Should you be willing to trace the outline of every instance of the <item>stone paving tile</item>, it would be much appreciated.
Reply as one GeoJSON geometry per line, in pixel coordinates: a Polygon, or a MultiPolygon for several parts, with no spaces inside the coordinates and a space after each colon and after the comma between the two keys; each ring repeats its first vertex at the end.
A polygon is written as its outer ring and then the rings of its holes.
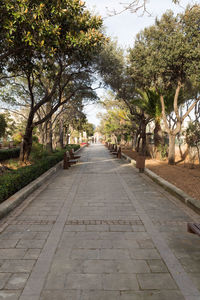
{"type": "Polygon", "coordinates": [[[11,275],[10,273],[0,273],[0,289],[3,289],[5,286],[7,282],[11,275]]]}
{"type": "Polygon", "coordinates": [[[159,259],[160,257],[160,256],[157,250],[155,249],[132,249],[134,250],[130,250],[130,254],[131,258],[136,259],[159,259]]]}
{"type": "Polygon", "coordinates": [[[200,290],[200,272],[198,273],[188,273],[194,283],[195,283],[199,290],[200,290]]]}
{"type": "Polygon", "coordinates": [[[27,273],[14,273],[10,278],[7,283],[5,287],[5,289],[11,290],[22,289],[24,287],[29,276],[29,274],[27,273]]]}
{"type": "Polygon", "coordinates": [[[108,229],[110,229],[108,225],[86,225],[86,230],[89,231],[102,232],[111,231],[108,229]]]}
{"type": "Polygon", "coordinates": [[[120,249],[120,248],[125,249],[129,249],[140,248],[139,243],[137,241],[133,240],[126,240],[120,239],[122,240],[113,240],[111,241],[112,245],[113,248],[120,249]]]}
{"type": "Polygon", "coordinates": [[[83,291],[82,295],[81,300],[118,300],[120,296],[120,292],[114,291],[83,291]]]}
{"type": "Polygon", "coordinates": [[[104,290],[114,290],[118,291],[129,290],[139,290],[139,287],[136,275],[132,274],[104,274],[103,277],[103,286],[104,290]]]}
{"type": "Polygon", "coordinates": [[[112,241],[113,240],[125,240],[125,233],[121,232],[101,232],[99,235],[101,236],[98,238],[103,239],[107,239],[112,241]]]}
{"type": "Polygon", "coordinates": [[[147,260],[147,262],[151,270],[151,272],[156,273],[168,273],[168,270],[165,264],[162,260],[158,260],[154,259],[152,260],[147,260]]]}
{"type": "Polygon", "coordinates": [[[55,272],[56,275],[59,274],[79,273],[83,273],[83,264],[84,260],[82,259],[73,259],[73,260],[65,258],[58,256],[57,258],[56,256],[51,267],[51,272],[48,274],[51,274],[51,278],[54,272],[55,272]]]}
{"type": "Polygon", "coordinates": [[[114,259],[128,259],[130,258],[129,251],[126,249],[100,249],[100,259],[104,259],[104,260],[108,259],[108,260],[112,259],[116,260],[114,259]]]}
{"type": "Polygon", "coordinates": [[[52,290],[64,290],[66,279],[66,275],[64,274],[65,275],[58,273],[57,273],[53,272],[55,273],[50,273],[48,276],[47,281],[46,279],[45,289],[52,290]]]}
{"type": "Polygon", "coordinates": [[[33,232],[28,231],[24,232],[3,232],[0,237],[0,240],[11,240],[28,239],[34,239],[35,235],[37,235],[33,232]]]}
{"type": "Polygon", "coordinates": [[[22,260],[18,259],[20,260],[6,260],[2,265],[0,268],[0,272],[5,272],[20,273],[18,272],[23,273],[29,272],[31,271],[33,266],[35,262],[34,260],[22,260]]]}
{"type": "Polygon", "coordinates": [[[95,240],[96,240],[100,238],[100,233],[96,232],[77,232],[75,235],[76,239],[81,239],[88,240],[86,239],[92,240],[90,239],[95,240]]]}
{"type": "Polygon", "coordinates": [[[161,273],[157,274],[138,274],[137,276],[140,286],[142,290],[149,290],[158,289],[156,290],[163,289],[176,290],[177,288],[177,286],[172,278],[169,274],[161,273]]]}
{"type": "Polygon", "coordinates": [[[66,284],[65,285],[65,289],[90,290],[101,290],[102,288],[102,275],[98,274],[71,274],[67,276],[66,284]]]}
{"type": "Polygon", "coordinates": [[[70,258],[74,260],[75,259],[99,259],[100,257],[99,253],[99,249],[73,249],[71,253],[70,258]]]}
{"type": "Polygon", "coordinates": [[[44,290],[40,298],[40,300],[79,300],[80,298],[80,291],[65,291],[67,290],[60,291],[44,290]]]}
{"type": "Polygon", "coordinates": [[[18,239],[16,240],[12,239],[14,240],[0,240],[0,249],[3,248],[1,249],[6,248],[15,248],[16,244],[18,243],[18,239]]]}
{"type": "Polygon", "coordinates": [[[200,261],[199,257],[197,260],[194,256],[194,258],[181,258],[180,261],[186,271],[186,272],[191,273],[199,273],[200,271],[200,261]]]}
{"type": "Polygon", "coordinates": [[[185,300],[185,299],[181,294],[179,291],[169,291],[171,290],[165,291],[160,291],[156,290],[156,291],[151,290],[153,291],[148,291],[131,292],[133,291],[129,292],[125,291],[126,292],[121,292],[119,299],[120,300],[170,300],[168,299],[175,300],[185,300]]]}
{"type": "Polygon", "coordinates": [[[130,225],[110,225],[110,231],[113,232],[111,231],[116,232],[130,232],[128,231],[132,232],[133,230],[132,226],[130,225]]]}
{"type": "Polygon", "coordinates": [[[71,240],[72,243],[74,248],[93,249],[96,249],[113,248],[112,242],[109,240],[80,240],[75,239],[71,240]]]}
{"type": "Polygon", "coordinates": [[[155,246],[152,240],[150,239],[147,239],[143,240],[139,240],[137,241],[140,247],[140,248],[151,249],[155,248],[155,246]]]}
{"type": "Polygon", "coordinates": [[[30,248],[34,249],[34,248],[36,249],[43,248],[45,241],[46,240],[39,240],[36,239],[32,240],[20,240],[16,246],[16,248],[23,248],[21,249],[26,248],[24,249],[30,248]]]}
{"type": "Polygon", "coordinates": [[[0,249],[0,258],[3,259],[18,259],[23,258],[26,252],[26,250],[24,249],[0,249]]]}
{"type": "Polygon", "coordinates": [[[113,273],[117,273],[117,266],[115,262],[116,261],[110,260],[85,260],[83,264],[83,272],[87,274],[99,274],[108,273],[106,274],[113,273]]]}
{"type": "Polygon", "coordinates": [[[82,231],[86,231],[86,225],[67,225],[64,227],[64,231],[67,231],[72,232],[70,231],[74,232],[72,231],[77,232],[82,231]]]}
{"type": "Polygon", "coordinates": [[[15,290],[11,290],[9,291],[5,290],[1,290],[0,293],[0,300],[18,300],[19,298],[20,292],[15,290]]]}
{"type": "Polygon", "coordinates": [[[30,227],[29,225],[29,230],[33,232],[39,232],[37,231],[46,232],[51,231],[53,225],[31,225],[30,227]]]}
{"type": "Polygon", "coordinates": [[[28,249],[24,257],[23,258],[23,259],[34,260],[38,259],[39,256],[41,252],[41,249],[28,249]]]}
{"type": "Polygon", "coordinates": [[[136,232],[145,232],[146,230],[144,226],[140,225],[133,225],[132,228],[133,231],[136,232]]]}
{"type": "Polygon", "coordinates": [[[48,237],[49,233],[47,232],[37,232],[35,236],[35,239],[38,240],[46,240],[48,237]]]}
{"type": "Polygon", "coordinates": [[[146,273],[150,273],[150,269],[146,261],[144,260],[121,260],[117,261],[116,262],[117,271],[118,273],[131,274],[146,273]]]}
{"type": "Polygon", "coordinates": [[[4,233],[13,232],[22,232],[27,230],[29,226],[30,225],[9,225],[4,232],[4,233]]]}
{"type": "Polygon", "coordinates": [[[149,236],[147,232],[129,232],[125,233],[125,238],[129,240],[130,239],[136,240],[140,240],[149,239],[149,236]]]}

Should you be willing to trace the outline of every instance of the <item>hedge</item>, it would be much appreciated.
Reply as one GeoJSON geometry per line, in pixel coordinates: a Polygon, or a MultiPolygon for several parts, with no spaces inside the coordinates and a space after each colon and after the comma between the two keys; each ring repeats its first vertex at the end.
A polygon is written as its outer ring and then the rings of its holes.
{"type": "MultiPolygon", "coordinates": [[[[4,175],[0,176],[0,203],[1,203],[18,191],[34,180],[36,179],[45,172],[62,160],[64,155],[65,150],[60,150],[62,151],[58,151],[53,154],[42,159],[37,163],[36,164],[20,168],[16,170],[13,170],[4,174],[4,175]]],[[[69,147],[67,147],[67,149],[72,148],[77,149],[81,146],[77,145],[73,145],[69,147]]]]}
{"type": "MultiPolygon", "coordinates": [[[[20,154],[20,148],[13,148],[11,149],[4,149],[0,150],[0,161],[1,161],[14,158],[18,158],[20,154]]],[[[71,144],[65,147],[67,148],[65,149],[69,149],[73,148],[75,151],[80,148],[80,145],[75,144],[71,144]]]]}
{"type": "Polygon", "coordinates": [[[11,149],[1,149],[0,152],[0,161],[1,161],[13,158],[18,158],[20,154],[20,148],[13,148],[11,149]]]}

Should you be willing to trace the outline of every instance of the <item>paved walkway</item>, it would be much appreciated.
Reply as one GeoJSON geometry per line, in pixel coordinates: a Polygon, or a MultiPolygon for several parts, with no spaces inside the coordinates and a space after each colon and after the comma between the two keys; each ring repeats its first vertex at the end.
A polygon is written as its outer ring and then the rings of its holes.
{"type": "Polygon", "coordinates": [[[200,218],[188,208],[165,192],[144,175],[139,175],[138,171],[126,163],[113,158],[103,145],[93,145],[83,150],[81,162],[69,170],[62,170],[53,178],[0,224],[0,250],[0,299],[7,300],[144,300],[200,300],[200,238],[186,232],[186,222],[194,220],[200,222],[200,218]]]}

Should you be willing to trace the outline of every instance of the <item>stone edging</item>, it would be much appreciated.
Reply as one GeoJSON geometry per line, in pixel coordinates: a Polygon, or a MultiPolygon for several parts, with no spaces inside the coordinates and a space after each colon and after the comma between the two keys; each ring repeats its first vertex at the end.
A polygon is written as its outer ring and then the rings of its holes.
{"type": "MultiPolygon", "coordinates": [[[[189,207],[193,209],[195,212],[200,213],[200,201],[190,196],[183,191],[156,174],[147,168],[146,167],[144,173],[148,176],[155,182],[161,186],[167,191],[171,193],[171,194],[175,196],[183,202],[189,207]]],[[[136,161],[123,153],[122,152],[122,157],[132,164],[135,168],[136,164],[136,161]]]]}
{"type": "MultiPolygon", "coordinates": [[[[51,168],[36,179],[14,194],[6,200],[0,204],[0,219],[4,217],[15,208],[19,205],[32,193],[38,188],[54,174],[60,169],[62,168],[63,161],[58,162],[55,166],[51,168]]],[[[85,146],[84,144],[84,146],[78,149],[78,150],[74,152],[77,153],[82,150],[85,146]]]]}

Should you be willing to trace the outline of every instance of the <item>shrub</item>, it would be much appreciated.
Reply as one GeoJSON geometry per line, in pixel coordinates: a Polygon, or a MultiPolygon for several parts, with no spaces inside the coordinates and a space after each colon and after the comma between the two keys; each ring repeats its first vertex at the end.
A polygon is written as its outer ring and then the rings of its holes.
{"type": "MultiPolygon", "coordinates": [[[[63,159],[64,153],[67,150],[60,150],[62,151],[57,151],[51,155],[44,157],[38,161],[33,165],[28,166],[20,168],[16,170],[13,170],[3,174],[0,178],[0,203],[1,203],[18,191],[37,178],[56,164],[63,159]]],[[[79,146],[81,145],[69,145],[65,148],[68,150],[72,148],[76,150],[81,147],[79,146]]]]}
{"type": "Polygon", "coordinates": [[[0,150],[0,161],[6,160],[11,158],[15,158],[19,157],[20,153],[20,148],[15,148],[11,149],[4,149],[0,150]]]}
{"type": "Polygon", "coordinates": [[[66,146],[66,148],[67,150],[74,149],[74,151],[78,150],[80,147],[80,145],[78,144],[70,144],[66,146]]]}
{"type": "Polygon", "coordinates": [[[39,160],[48,156],[49,154],[49,152],[48,151],[44,149],[43,145],[37,142],[33,142],[32,148],[31,151],[30,160],[34,162],[35,162],[39,160]]]}
{"type": "Polygon", "coordinates": [[[64,151],[61,151],[42,159],[36,164],[20,168],[16,170],[13,170],[7,173],[6,173],[0,177],[0,203],[4,201],[9,197],[18,191],[37,178],[42,174],[52,167],[57,163],[63,159],[64,151]]]}

